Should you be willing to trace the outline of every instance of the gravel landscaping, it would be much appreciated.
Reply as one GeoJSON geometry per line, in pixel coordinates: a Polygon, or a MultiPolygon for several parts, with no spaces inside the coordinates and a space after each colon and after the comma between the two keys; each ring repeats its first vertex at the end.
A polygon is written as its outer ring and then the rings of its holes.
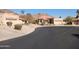
{"type": "Polygon", "coordinates": [[[23,25],[21,30],[17,30],[11,27],[5,26],[7,25],[3,25],[1,26],[0,27],[0,41],[8,40],[14,38],[21,36],[26,35],[34,31],[35,30],[35,26],[33,25],[23,25]]]}

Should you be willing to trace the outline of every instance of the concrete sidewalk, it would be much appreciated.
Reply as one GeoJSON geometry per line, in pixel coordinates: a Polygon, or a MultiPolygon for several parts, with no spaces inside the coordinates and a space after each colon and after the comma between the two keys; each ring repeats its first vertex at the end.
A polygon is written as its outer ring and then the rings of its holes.
{"type": "Polygon", "coordinates": [[[70,27],[79,27],[79,25],[56,25],[50,24],[52,25],[40,25],[40,27],[48,27],[55,26],[59,26],[70,27]]]}

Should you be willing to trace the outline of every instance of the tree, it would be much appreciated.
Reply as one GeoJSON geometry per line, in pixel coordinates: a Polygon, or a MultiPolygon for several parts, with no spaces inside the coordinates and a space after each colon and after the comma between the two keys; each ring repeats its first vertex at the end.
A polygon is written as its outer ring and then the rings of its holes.
{"type": "Polygon", "coordinates": [[[21,13],[24,14],[26,12],[23,10],[21,10],[21,13]]]}
{"type": "Polygon", "coordinates": [[[69,16],[67,17],[63,20],[67,22],[67,24],[72,24],[73,17],[69,16]]]}
{"type": "Polygon", "coordinates": [[[61,16],[58,17],[61,18],[61,16]]]}
{"type": "Polygon", "coordinates": [[[79,14],[79,9],[77,9],[76,13],[79,14]]]}
{"type": "Polygon", "coordinates": [[[33,19],[32,15],[29,13],[27,13],[26,16],[26,20],[30,23],[32,23],[33,19]]]}
{"type": "Polygon", "coordinates": [[[76,12],[77,14],[76,18],[79,18],[79,8],[76,12]]]}

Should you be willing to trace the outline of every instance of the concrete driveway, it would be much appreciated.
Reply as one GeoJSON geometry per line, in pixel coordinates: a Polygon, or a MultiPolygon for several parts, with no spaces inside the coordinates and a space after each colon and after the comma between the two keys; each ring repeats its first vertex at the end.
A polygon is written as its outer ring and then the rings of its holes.
{"type": "Polygon", "coordinates": [[[2,48],[7,48],[10,49],[8,48],[13,49],[78,49],[79,47],[79,27],[75,27],[69,26],[68,27],[62,26],[53,26],[55,27],[51,26],[53,27],[42,27],[38,28],[32,33],[28,35],[21,37],[13,39],[0,42],[0,48],[4,49],[2,48]]]}

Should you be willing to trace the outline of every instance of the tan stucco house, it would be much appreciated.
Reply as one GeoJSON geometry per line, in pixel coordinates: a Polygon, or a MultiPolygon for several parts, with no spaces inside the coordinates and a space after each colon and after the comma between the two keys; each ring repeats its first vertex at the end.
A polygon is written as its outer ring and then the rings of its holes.
{"type": "Polygon", "coordinates": [[[37,14],[33,16],[35,17],[34,18],[39,21],[39,24],[44,23],[44,24],[48,24],[59,25],[64,25],[65,23],[62,18],[51,16],[50,16],[47,14],[37,14]]]}
{"type": "Polygon", "coordinates": [[[49,14],[39,14],[41,13],[33,15],[34,19],[38,21],[38,24],[53,24],[53,17],[48,15],[49,14]]]}
{"type": "Polygon", "coordinates": [[[72,21],[72,25],[79,25],[79,16],[75,16],[77,17],[73,17],[72,21]]]}
{"type": "Polygon", "coordinates": [[[54,19],[54,25],[64,25],[66,22],[62,19],[64,18],[60,18],[56,17],[54,19]]]}
{"type": "Polygon", "coordinates": [[[5,25],[6,25],[7,22],[12,22],[14,26],[14,24],[21,24],[22,22],[23,21],[19,20],[19,16],[17,14],[11,13],[0,13],[0,22],[5,25]]]}

